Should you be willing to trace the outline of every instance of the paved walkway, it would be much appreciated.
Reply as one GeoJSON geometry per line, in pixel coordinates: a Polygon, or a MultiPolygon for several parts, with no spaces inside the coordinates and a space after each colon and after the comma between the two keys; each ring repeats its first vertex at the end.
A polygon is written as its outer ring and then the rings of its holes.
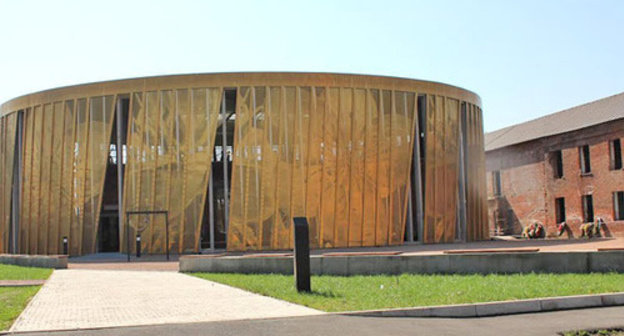
{"type": "Polygon", "coordinates": [[[169,262],[164,255],[144,255],[140,258],[136,258],[133,254],[131,257],[131,262],[127,262],[127,255],[120,253],[99,253],[90,255],[69,258],[68,263],[68,269],[75,269],[108,270],[122,270],[145,271],[169,271],[176,272],[179,270],[178,261],[179,256],[172,254],[169,262]]]}
{"type": "Polygon", "coordinates": [[[533,314],[523,314],[483,318],[407,318],[363,317],[332,315],[313,316],[284,319],[260,319],[252,320],[146,326],[67,332],[46,334],[58,336],[130,336],[179,335],[189,336],[212,335],[248,335],[281,336],[291,335],[304,336],[322,335],[359,336],[404,335],[408,336],[419,335],[496,336],[519,336],[523,335],[538,336],[543,335],[556,336],[558,332],[582,329],[598,329],[624,326],[624,307],[573,310],[533,314]]]}
{"type": "Polygon", "coordinates": [[[73,270],[56,270],[13,325],[10,331],[60,330],[82,328],[98,328],[105,327],[234,320],[314,315],[323,313],[309,308],[262,296],[180,273],[100,270],[73,270]]]}

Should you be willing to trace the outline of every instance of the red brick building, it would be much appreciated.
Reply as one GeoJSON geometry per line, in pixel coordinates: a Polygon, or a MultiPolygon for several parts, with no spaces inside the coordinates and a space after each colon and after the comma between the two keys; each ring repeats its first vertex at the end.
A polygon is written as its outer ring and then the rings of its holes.
{"type": "Polygon", "coordinates": [[[497,234],[520,234],[523,227],[538,221],[544,225],[548,237],[557,236],[556,224],[565,220],[570,229],[562,237],[580,237],[580,226],[584,223],[594,221],[597,216],[605,220],[602,235],[624,237],[624,176],[622,150],[622,143],[624,136],[624,93],[612,96],[489,133],[485,135],[486,164],[488,191],[488,212],[491,231],[497,234]]]}

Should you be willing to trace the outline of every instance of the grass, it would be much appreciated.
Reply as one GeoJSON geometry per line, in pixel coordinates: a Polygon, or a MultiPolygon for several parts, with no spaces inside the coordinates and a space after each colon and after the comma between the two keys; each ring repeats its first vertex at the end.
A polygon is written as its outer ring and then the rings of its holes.
{"type": "MultiPolygon", "coordinates": [[[[8,329],[13,322],[19,315],[26,306],[28,302],[39,290],[40,286],[27,286],[23,287],[0,287],[0,331],[8,329]]],[[[30,280],[47,279],[54,270],[44,268],[26,267],[0,264],[0,280],[30,280]]]]}
{"type": "Polygon", "coordinates": [[[191,275],[240,288],[263,295],[273,297],[325,311],[341,311],[456,304],[524,299],[544,297],[620,292],[624,291],[624,274],[613,273],[577,274],[541,274],[485,275],[421,275],[405,274],[397,276],[378,275],[374,276],[313,276],[311,280],[313,293],[300,294],[295,291],[293,276],[270,274],[191,273],[191,275]]]}
{"type": "Polygon", "coordinates": [[[54,270],[46,268],[26,267],[11,265],[0,264],[0,280],[30,280],[47,279],[54,270]]]}
{"type": "Polygon", "coordinates": [[[27,286],[25,287],[0,287],[0,331],[9,329],[9,328],[12,323],[19,315],[26,306],[31,297],[35,295],[41,286],[27,286]]]}

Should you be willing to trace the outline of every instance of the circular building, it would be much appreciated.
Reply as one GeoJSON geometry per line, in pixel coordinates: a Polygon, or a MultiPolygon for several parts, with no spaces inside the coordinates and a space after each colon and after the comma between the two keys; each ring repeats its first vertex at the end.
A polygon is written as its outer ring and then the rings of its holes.
{"type": "Polygon", "coordinates": [[[488,238],[482,120],[479,96],[469,91],[440,83],[390,77],[320,73],[218,73],[128,79],[58,88],[16,98],[0,106],[0,252],[31,254],[60,254],[81,255],[102,252],[136,250],[138,240],[143,253],[195,253],[207,248],[232,251],[292,249],[292,217],[307,217],[312,248],[331,248],[396,245],[414,241],[429,243],[481,240],[488,238]]]}

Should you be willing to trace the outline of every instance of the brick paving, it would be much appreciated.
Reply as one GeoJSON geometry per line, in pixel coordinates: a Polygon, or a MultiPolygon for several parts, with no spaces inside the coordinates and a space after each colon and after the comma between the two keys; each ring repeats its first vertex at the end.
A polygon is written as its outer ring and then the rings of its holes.
{"type": "Polygon", "coordinates": [[[67,269],[55,271],[13,325],[10,331],[58,330],[175,323],[201,322],[280,317],[316,315],[322,312],[283,301],[258,295],[238,289],[179,273],[106,270],[67,269]]]}

